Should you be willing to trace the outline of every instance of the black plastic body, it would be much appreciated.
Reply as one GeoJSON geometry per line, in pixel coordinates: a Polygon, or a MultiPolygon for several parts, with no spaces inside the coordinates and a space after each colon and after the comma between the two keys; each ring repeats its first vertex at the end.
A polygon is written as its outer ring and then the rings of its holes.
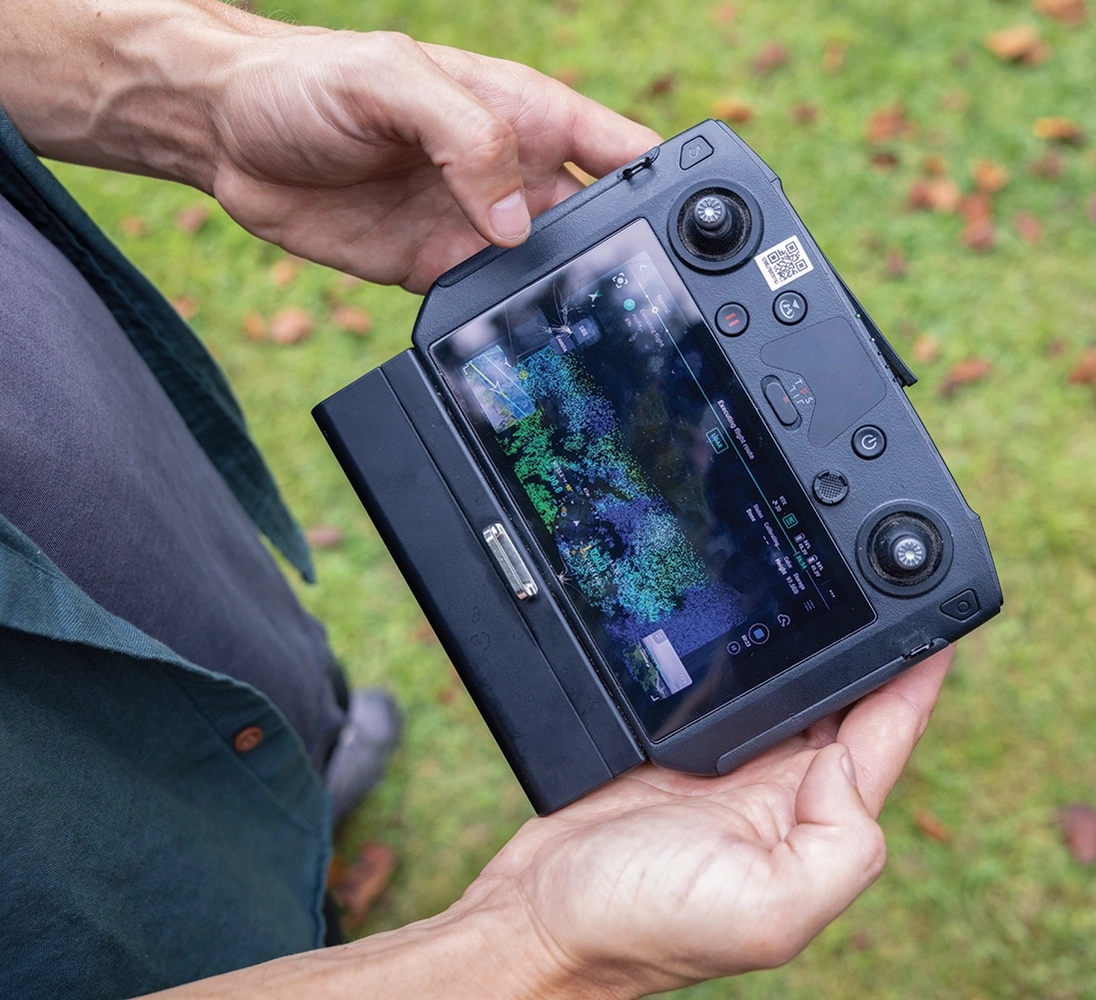
{"type": "Polygon", "coordinates": [[[999,611],[1002,597],[985,535],[901,389],[914,378],[832,269],[785,197],[776,175],[726,125],[709,120],[538,217],[526,244],[509,252],[490,248],[441,277],[423,302],[412,339],[415,346],[318,405],[314,416],[538,812],[550,812],[647,759],[663,766],[699,774],[723,774],[780,740],[852,701],[987,620],[999,611]],[[850,483],[844,501],[814,507],[875,609],[875,621],[657,743],[648,740],[571,610],[555,575],[431,361],[430,346],[445,335],[638,218],[650,223],[808,497],[816,474],[838,469],[850,483]],[[776,295],[752,258],[723,273],[692,266],[671,248],[669,215],[685,190],[720,182],[748,192],[760,209],[760,250],[795,236],[814,266],[788,287],[809,301],[808,316],[795,327],[780,323],[772,310],[776,295]],[[877,512],[902,503],[931,510],[947,530],[950,564],[930,588],[910,595],[887,592],[857,560],[857,543],[877,512]],[[520,550],[540,590],[532,600],[518,601],[487,550],[482,531],[501,522],[520,550]],[[763,385],[775,375],[788,387],[800,379],[809,387],[811,402],[795,426],[782,425],[765,398],[763,385]],[[743,303],[751,315],[747,331],[734,338],[716,333],[715,313],[726,302],[743,303]],[[854,453],[851,436],[863,424],[884,429],[887,449],[869,461],[854,453]],[[972,590],[977,608],[960,621],[952,598],[972,590]],[[699,160],[683,155],[701,137],[713,151],[699,160]]]}

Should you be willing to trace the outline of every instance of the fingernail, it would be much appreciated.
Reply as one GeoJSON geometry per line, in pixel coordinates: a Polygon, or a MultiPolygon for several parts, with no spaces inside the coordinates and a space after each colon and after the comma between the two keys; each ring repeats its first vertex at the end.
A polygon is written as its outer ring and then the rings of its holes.
{"type": "Polygon", "coordinates": [[[855,766],[850,753],[846,751],[841,760],[842,766],[848,779],[853,786],[858,788],[858,783],[855,766]]]}
{"type": "Polygon", "coordinates": [[[520,189],[498,202],[491,208],[489,213],[491,224],[499,239],[510,240],[523,237],[529,232],[531,221],[524,194],[520,189]]]}

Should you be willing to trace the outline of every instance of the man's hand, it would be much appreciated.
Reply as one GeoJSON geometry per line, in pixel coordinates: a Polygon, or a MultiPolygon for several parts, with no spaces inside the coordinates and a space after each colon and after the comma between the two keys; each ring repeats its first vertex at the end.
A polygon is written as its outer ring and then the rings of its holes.
{"type": "Polygon", "coordinates": [[[525,240],[533,216],[578,190],[581,184],[562,167],[569,160],[594,176],[609,172],[658,143],[659,136],[525,66],[438,46],[426,46],[400,34],[341,32],[270,21],[210,0],[12,0],[0,42],[0,102],[32,147],[46,156],[184,181],[213,194],[242,226],[294,253],[369,279],[423,292],[437,275],[489,243],[511,247],[525,240]]]}
{"type": "Polygon", "coordinates": [[[553,816],[530,821],[490,864],[465,895],[464,903],[487,905],[494,899],[521,901],[539,953],[553,954],[560,968],[571,972],[575,996],[634,997],[710,978],[779,965],[791,959],[880,875],[886,848],[876,818],[927,723],[952,654],[950,648],[867,696],[844,715],[830,718],[722,778],[693,777],[645,765],[553,816]]]}
{"type": "Polygon", "coordinates": [[[490,243],[514,247],[528,236],[530,218],[581,188],[562,164],[571,160],[592,175],[604,174],[658,143],[658,136],[524,66],[442,47],[421,45],[402,35],[321,32],[281,37],[242,55],[216,115],[219,149],[212,191],[243,227],[296,253],[377,281],[423,291],[438,274],[490,243]]]}

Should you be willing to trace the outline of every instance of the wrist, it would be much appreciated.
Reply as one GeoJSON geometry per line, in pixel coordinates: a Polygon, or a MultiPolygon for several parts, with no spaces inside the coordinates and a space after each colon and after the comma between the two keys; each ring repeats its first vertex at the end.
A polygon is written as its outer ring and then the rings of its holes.
{"type": "Polygon", "coordinates": [[[236,9],[217,0],[105,0],[95,4],[82,0],[31,0],[13,7],[13,28],[0,43],[0,103],[30,145],[41,155],[78,163],[165,178],[211,191],[217,153],[216,108],[242,52],[262,37],[295,30],[236,9]]]}

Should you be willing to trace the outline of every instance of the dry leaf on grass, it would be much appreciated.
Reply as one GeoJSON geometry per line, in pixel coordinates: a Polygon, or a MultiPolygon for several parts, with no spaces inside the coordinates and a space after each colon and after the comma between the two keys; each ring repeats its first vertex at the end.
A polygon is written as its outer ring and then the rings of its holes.
{"type": "Polygon", "coordinates": [[[274,315],[270,324],[270,339],[280,345],[287,345],[296,343],[307,337],[312,331],[312,320],[310,316],[304,309],[297,307],[287,307],[274,315]]]}
{"type": "Polygon", "coordinates": [[[870,158],[870,162],[873,167],[882,170],[888,170],[892,169],[898,165],[900,160],[897,154],[891,151],[881,150],[871,154],[870,158]]]}
{"type": "Polygon", "coordinates": [[[819,114],[819,109],[817,105],[808,103],[800,103],[793,108],[792,113],[792,118],[797,124],[806,125],[810,125],[817,122],[819,114]]]}
{"type": "Polygon", "coordinates": [[[1049,116],[1039,118],[1033,123],[1032,132],[1036,137],[1043,140],[1077,144],[1083,140],[1084,134],[1079,124],[1072,120],[1064,117],[1049,116]]]}
{"type": "Polygon", "coordinates": [[[317,525],[305,530],[305,539],[311,547],[318,549],[331,549],[339,547],[343,543],[344,535],[340,528],[330,525],[317,525]]]}
{"type": "Polygon", "coordinates": [[[649,97],[654,97],[665,96],[671,93],[674,89],[676,85],[676,77],[672,72],[656,78],[647,89],[647,93],[649,97]]]}
{"type": "Polygon", "coordinates": [[[826,40],[822,62],[823,70],[828,73],[836,73],[842,68],[846,52],[846,44],[842,39],[831,38],[826,40]]]}
{"type": "Polygon", "coordinates": [[[1074,804],[1060,812],[1058,819],[1069,850],[1075,859],[1082,864],[1088,865],[1096,860],[1096,810],[1086,804],[1074,804]]]}
{"type": "Polygon", "coordinates": [[[930,363],[935,360],[939,353],[939,341],[931,334],[926,333],[917,337],[911,348],[911,355],[916,362],[924,364],[930,363]]]}
{"type": "Polygon", "coordinates": [[[199,231],[209,219],[211,213],[208,205],[204,203],[196,203],[178,212],[175,218],[176,225],[179,230],[192,235],[199,231]]]}
{"type": "Polygon", "coordinates": [[[912,183],[907,196],[907,205],[912,210],[930,210],[941,213],[955,212],[962,200],[962,192],[954,181],[947,177],[933,177],[931,178],[917,178],[912,183]]]}
{"type": "Polygon", "coordinates": [[[957,208],[957,212],[962,219],[969,224],[992,220],[992,202],[990,196],[984,192],[976,192],[962,198],[957,208]]]}
{"type": "Polygon", "coordinates": [[[397,864],[396,854],[388,845],[378,841],[369,841],[360,847],[357,859],[352,863],[332,864],[328,877],[328,884],[332,895],[343,912],[345,922],[351,927],[361,924],[375,901],[387,887],[397,864]]]}
{"type": "Polygon", "coordinates": [[[715,117],[730,123],[746,124],[753,119],[754,114],[751,106],[739,100],[732,98],[722,98],[715,101],[712,109],[715,117]]]}
{"type": "Polygon", "coordinates": [[[917,811],[914,818],[915,823],[919,830],[927,836],[941,843],[948,843],[952,837],[948,828],[929,810],[922,808],[917,811]]]}
{"type": "Polygon", "coordinates": [[[359,336],[364,336],[370,333],[373,327],[373,322],[370,314],[361,309],[337,303],[331,310],[331,320],[336,327],[359,336]]]}
{"type": "Polygon", "coordinates": [[[552,74],[556,80],[568,87],[574,88],[582,79],[582,73],[577,67],[562,67],[552,74]]]}
{"type": "Polygon", "coordinates": [[[255,310],[249,310],[244,314],[242,322],[242,331],[245,338],[250,341],[256,342],[265,339],[267,334],[267,328],[266,323],[261,314],[255,310]]]}
{"type": "Polygon", "coordinates": [[[1032,212],[1018,212],[1014,218],[1014,225],[1018,234],[1026,243],[1035,244],[1041,242],[1043,235],[1043,227],[1038,218],[1032,212]]]}
{"type": "Polygon", "coordinates": [[[751,71],[758,76],[766,76],[787,63],[789,56],[788,47],[778,42],[772,42],[765,46],[751,62],[751,71]]]}
{"type": "Polygon", "coordinates": [[[897,249],[890,249],[886,255],[886,270],[889,276],[893,278],[898,279],[905,277],[908,267],[906,259],[901,250],[897,249]]]}
{"type": "Polygon", "coordinates": [[[980,381],[989,375],[992,370],[990,363],[984,359],[975,357],[966,359],[955,364],[949,371],[940,387],[940,395],[950,397],[961,387],[980,381]]]}
{"type": "Polygon", "coordinates": [[[1096,347],[1090,347],[1084,353],[1069,373],[1068,380],[1071,384],[1086,384],[1096,388],[1096,347]]]}
{"type": "Polygon", "coordinates": [[[986,252],[993,249],[996,243],[996,230],[990,218],[980,218],[968,223],[964,228],[960,236],[960,242],[969,249],[980,252],[986,252]]]}
{"type": "Polygon", "coordinates": [[[293,282],[303,262],[298,258],[290,256],[280,260],[273,264],[270,270],[271,281],[277,288],[285,288],[293,282]]]}
{"type": "Polygon", "coordinates": [[[985,40],[986,47],[1001,60],[1027,66],[1037,65],[1045,61],[1053,53],[1050,45],[1042,40],[1037,29],[1029,25],[1019,25],[992,33],[985,40]]]}
{"type": "Polygon", "coordinates": [[[1054,180],[1059,178],[1063,171],[1063,163],[1061,153],[1056,149],[1050,149],[1045,154],[1030,162],[1027,167],[1027,171],[1030,176],[1048,180],[1054,180]]]}
{"type": "Polygon", "coordinates": [[[1034,0],[1033,6],[1038,12],[1067,25],[1075,26],[1083,23],[1086,17],[1086,7],[1085,0],[1034,0]]]}
{"type": "Polygon", "coordinates": [[[147,226],[144,220],[140,216],[134,215],[126,215],[120,220],[119,227],[122,233],[128,237],[135,238],[144,236],[147,232],[147,226]]]}
{"type": "Polygon", "coordinates": [[[987,160],[978,160],[971,166],[971,173],[976,186],[979,190],[988,194],[996,193],[1006,186],[1009,179],[1007,170],[1001,165],[993,161],[987,160]]]}
{"type": "Polygon", "coordinates": [[[182,319],[188,321],[194,317],[199,310],[199,305],[193,298],[184,295],[171,301],[172,306],[182,319]]]}
{"type": "Polygon", "coordinates": [[[901,104],[896,104],[877,111],[869,118],[866,128],[866,137],[869,142],[875,144],[881,144],[895,139],[912,137],[916,131],[916,127],[907,117],[905,109],[901,104]]]}

